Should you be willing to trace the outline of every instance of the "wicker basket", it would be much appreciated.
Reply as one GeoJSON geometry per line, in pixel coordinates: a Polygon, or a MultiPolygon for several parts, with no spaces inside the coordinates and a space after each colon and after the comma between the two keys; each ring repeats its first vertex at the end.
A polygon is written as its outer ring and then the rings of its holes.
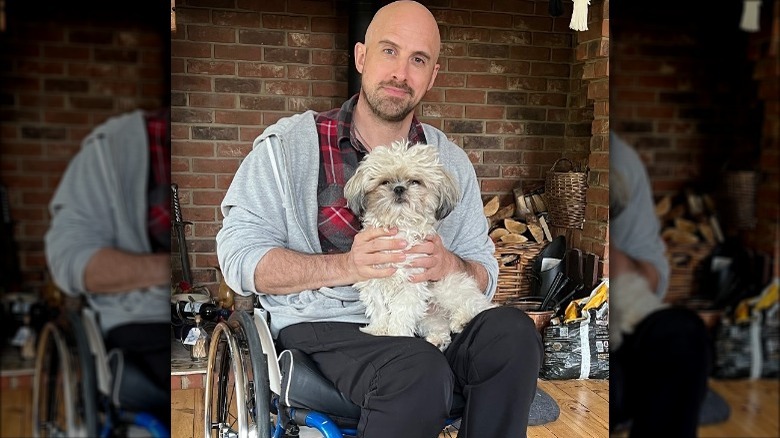
{"type": "Polygon", "coordinates": [[[498,304],[505,304],[518,298],[530,295],[530,283],[529,279],[535,258],[544,247],[545,243],[530,242],[509,244],[498,242],[495,246],[495,256],[498,262],[499,268],[497,289],[492,301],[498,304]]]}
{"type": "Polygon", "coordinates": [[[697,274],[698,270],[702,268],[702,261],[709,256],[714,248],[714,245],[706,243],[684,244],[677,244],[670,242],[666,242],[667,248],[666,253],[670,268],[670,273],[668,291],[665,297],[664,301],[671,303],[679,303],[689,298],[698,291],[698,285],[697,274]]]}
{"type": "Polygon", "coordinates": [[[758,182],[758,173],[754,171],[728,171],[725,176],[725,190],[723,208],[730,224],[740,229],[751,229],[755,228],[757,222],[756,215],[756,190],[758,182]]]}
{"type": "Polygon", "coordinates": [[[546,176],[545,183],[545,199],[549,214],[550,224],[558,227],[582,229],[584,225],[587,187],[587,172],[575,171],[573,163],[569,159],[561,158],[555,162],[546,176]],[[559,171],[555,168],[562,161],[569,162],[569,171],[559,171]]]}

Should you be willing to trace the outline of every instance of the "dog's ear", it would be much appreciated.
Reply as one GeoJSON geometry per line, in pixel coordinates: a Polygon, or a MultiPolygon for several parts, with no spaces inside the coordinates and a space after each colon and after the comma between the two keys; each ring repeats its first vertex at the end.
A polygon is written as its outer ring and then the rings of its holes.
{"type": "Polygon", "coordinates": [[[359,217],[362,217],[365,212],[366,207],[365,202],[365,185],[362,181],[364,178],[364,173],[359,167],[354,175],[348,180],[344,187],[344,196],[347,201],[347,205],[352,212],[359,217]]]}
{"type": "Polygon", "coordinates": [[[456,181],[449,172],[443,169],[443,177],[441,182],[438,186],[439,192],[439,202],[435,212],[435,216],[436,220],[441,220],[451,213],[459,201],[460,193],[458,185],[456,181]]]}

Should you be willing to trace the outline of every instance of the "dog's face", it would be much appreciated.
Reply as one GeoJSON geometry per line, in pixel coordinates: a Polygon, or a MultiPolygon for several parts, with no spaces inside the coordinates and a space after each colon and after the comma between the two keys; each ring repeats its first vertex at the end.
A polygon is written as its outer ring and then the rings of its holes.
{"type": "Polygon", "coordinates": [[[345,185],[344,193],[350,209],[360,217],[369,218],[383,225],[396,225],[399,219],[417,221],[440,220],[450,213],[459,199],[459,190],[454,180],[441,164],[435,147],[422,144],[410,145],[406,142],[395,142],[389,146],[376,147],[365,157],[358,167],[355,174],[345,185]]]}

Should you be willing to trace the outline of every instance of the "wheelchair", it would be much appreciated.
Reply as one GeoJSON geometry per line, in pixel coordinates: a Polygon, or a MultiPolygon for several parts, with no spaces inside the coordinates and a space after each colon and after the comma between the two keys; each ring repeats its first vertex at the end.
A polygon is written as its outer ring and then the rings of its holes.
{"type": "MultiPolygon", "coordinates": [[[[284,350],[278,354],[271,335],[265,310],[255,307],[252,312],[240,310],[233,312],[227,321],[220,321],[214,329],[209,349],[204,397],[204,437],[225,438],[283,438],[300,436],[302,425],[315,430],[324,438],[356,437],[360,408],[340,393],[331,382],[321,375],[315,364],[308,356],[297,350],[284,350]]],[[[466,401],[456,393],[451,412],[452,419],[447,422],[448,428],[461,415],[466,401]]]]}
{"type": "Polygon", "coordinates": [[[154,387],[141,372],[130,364],[124,362],[121,350],[106,351],[96,313],[88,307],[70,305],[66,311],[56,319],[46,323],[39,336],[33,383],[32,429],[35,437],[107,437],[144,436],[167,438],[171,434],[157,418],[142,410],[144,400],[159,396],[164,391],[154,387]]]}

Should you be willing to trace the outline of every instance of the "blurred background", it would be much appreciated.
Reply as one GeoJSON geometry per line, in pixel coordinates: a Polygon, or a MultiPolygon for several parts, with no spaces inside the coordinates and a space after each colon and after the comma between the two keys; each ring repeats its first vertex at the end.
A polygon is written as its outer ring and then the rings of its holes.
{"type": "Polygon", "coordinates": [[[49,279],[44,252],[43,237],[49,225],[48,205],[67,165],[79,149],[82,139],[96,126],[110,117],[136,109],[154,109],[169,105],[170,53],[169,4],[150,0],[108,3],[88,0],[62,2],[51,0],[37,1],[7,0],[1,3],[3,17],[0,33],[0,191],[2,203],[2,227],[0,231],[0,291],[2,334],[2,436],[30,436],[29,402],[33,360],[23,358],[19,347],[11,346],[10,342],[28,315],[31,326],[39,327],[56,312],[62,297],[49,279]]]}
{"type": "Polygon", "coordinates": [[[778,222],[780,207],[780,4],[777,0],[712,2],[708,3],[659,0],[650,5],[633,2],[613,2],[610,9],[610,127],[637,150],[648,171],[672,273],[666,301],[696,309],[711,331],[714,354],[711,386],[727,400],[725,421],[699,429],[701,436],[776,436],[780,430],[777,381],[778,345],[778,222]],[[754,338],[747,336],[752,326],[754,338]]]}

